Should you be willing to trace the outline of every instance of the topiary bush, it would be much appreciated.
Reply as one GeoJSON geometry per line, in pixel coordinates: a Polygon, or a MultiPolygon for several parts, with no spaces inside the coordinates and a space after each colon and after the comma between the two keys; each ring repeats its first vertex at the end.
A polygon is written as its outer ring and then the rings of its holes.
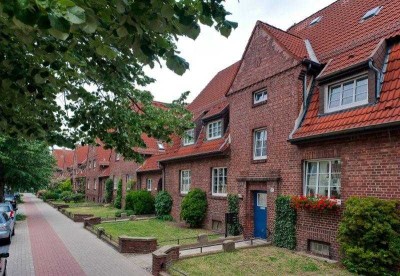
{"type": "Polygon", "coordinates": [[[122,201],[122,182],[121,178],[118,182],[118,186],[116,196],[114,203],[114,207],[118,209],[121,209],[122,201]]]}
{"type": "Polygon", "coordinates": [[[338,238],[343,254],[342,262],[349,271],[359,274],[370,275],[396,275],[396,268],[400,263],[400,211],[398,207],[398,202],[391,200],[384,200],[371,197],[360,198],[358,197],[351,197],[346,201],[345,208],[342,219],[339,226],[338,238]]]}
{"type": "Polygon", "coordinates": [[[275,225],[274,244],[279,247],[287,248],[293,250],[296,246],[296,230],[295,225],[296,227],[297,214],[295,209],[291,205],[291,196],[278,196],[276,200],[276,210],[275,225]]]}
{"type": "MultiPolygon", "coordinates": [[[[230,213],[234,213],[238,214],[239,212],[239,199],[238,195],[234,194],[229,194],[227,200],[228,198],[228,212],[230,213]]],[[[229,224],[228,227],[228,231],[229,235],[235,236],[241,234],[241,231],[242,227],[238,220],[236,220],[233,224],[229,224]]]]}
{"type": "Polygon", "coordinates": [[[106,203],[110,203],[112,202],[113,194],[113,180],[109,178],[109,179],[106,180],[105,185],[105,199],[106,203]]]}
{"type": "Polygon", "coordinates": [[[207,207],[207,202],[206,193],[200,189],[197,188],[190,191],[185,197],[182,202],[181,209],[181,215],[182,219],[188,223],[191,228],[201,227],[204,219],[206,215],[207,207]]]}
{"type": "Polygon", "coordinates": [[[155,199],[155,210],[157,218],[163,220],[172,220],[172,218],[170,214],[172,207],[173,201],[171,196],[168,192],[164,191],[160,191],[156,196],[155,199]]]}
{"type": "Polygon", "coordinates": [[[149,191],[141,190],[137,191],[133,191],[128,193],[126,197],[126,204],[125,208],[128,210],[133,210],[133,213],[136,215],[150,214],[154,214],[154,198],[149,191]]]}

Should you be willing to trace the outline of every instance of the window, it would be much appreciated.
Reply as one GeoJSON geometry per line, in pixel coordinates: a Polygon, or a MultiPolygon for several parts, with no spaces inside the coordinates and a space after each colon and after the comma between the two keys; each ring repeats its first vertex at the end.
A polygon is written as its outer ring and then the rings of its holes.
{"type": "Polygon", "coordinates": [[[158,141],[157,143],[159,151],[160,150],[165,150],[165,148],[163,144],[163,143],[158,141]]]}
{"type": "Polygon", "coordinates": [[[190,130],[185,131],[185,135],[183,139],[183,144],[184,146],[189,145],[195,144],[194,143],[194,129],[190,129],[190,130]]]}
{"type": "Polygon", "coordinates": [[[189,191],[191,183],[191,171],[189,170],[182,170],[180,173],[180,192],[183,194],[187,194],[189,191]]]}
{"type": "Polygon", "coordinates": [[[147,179],[146,184],[147,191],[151,191],[152,189],[152,179],[147,179]]]}
{"type": "Polygon", "coordinates": [[[96,168],[96,160],[94,160],[93,163],[93,168],[96,168]]]}
{"type": "Polygon", "coordinates": [[[376,7],[370,10],[365,13],[361,20],[364,21],[368,19],[377,15],[378,15],[378,14],[382,8],[382,6],[377,6],[379,7],[376,7]]]}
{"type": "Polygon", "coordinates": [[[254,161],[255,160],[259,160],[266,159],[267,155],[267,133],[266,129],[262,129],[254,131],[253,154],[254,161]]]}
{"type": "Polygon", "coordinates": [[[305,185],[304,194],[310,196],[321,195],[323,196],[334,197],[340,200],[341,196],[340,188],[341,189],[341,160],[322,160],[320,161],[309,161],[305,162],[305,185]]]}
{"type": "Polygon", "coordinates": [[[368,103],[368,76],[363,76],[358,78],[341,83],[332,85],[328,87],[328,93],[327,93],[325,109],[328,112],[336,111],[357,106],[368,103]]]}
{"type": "Polygon", "coordinates": [[[97,188],[97,179],[94,179],[94,190],[98,189],[97,188]]]}
{"type": "Polygon", "coordinates": [[[128,190],[132,189],[132,176],[129,174],[127,174],[126,177],[126,189],[128,190]]]}
{"type": "Polygon", "coordinates": [[[227,168],[213,168],[212,171],[212,194],[214,195],[225,196],[227,193],[227,168]]]}
{"type": "Polygon", "coordinates": [[[311,21],[309,25],[311,26],[316,24],[321,21],[322,17],[323,16],[318,16],[320,17],[315,18],[311,21]]]}
{"type": "Polygon", "coordinates": [[[217,220],[212,220],[212,230],[217,231],[222,231],[223,229],[223,225],[221,221],[217,220]]]}
{"type": "Polygon", "coordinates": [[[262,91],[258,91],[253,94],[254,96],[253,103],[256,104],[264,102],[267,100],[267,91],[265,90],[260,90],[262,91]]]}
{"type": "Polygon", "coordinates": [[[209,140],[216,139],[222,137],[222,120],[217,120],[219,121],[216,121],[208,123],[207,128],[207,137],[209,140]]]}
{"type": "Polygon", "coordinates": [[[113,177],[113,181],[114,187],[113,187],[115,191],[118,187],[118,179],[115,177],[113,177]]]}
{"type": "Polygon", "coordinates": [[[121,154],[120,153],[116,153],[116,155],[115,160],[118,161],[120,160],[121,156],[121,154]]]}
{"type": "Polygon", "coordinates": [[[90,160],[89,162],[89,167],[88,165],[89,169],[92,167],[92,164],[90,160]]]}
{"type": "Polygon", "coordinates": [[[87,188],[89,191],[90,187],[90,180],[88,180],[87,184],[87,188]]]}
{"type": "Polygon", "coordinates": [[[266,206],[267,208],[267,194],[265,193],[257,193],[257,206],[263,208],[261,209],[265,209],[266,206]]]}
{"type": "Polygon", "coordinates": [[[330,253],[330,245],[326,243],[310,240],[309,243],[309,247],[311,252],[316,254],[328,257],[330,256],[329,251],[330,253]]]}

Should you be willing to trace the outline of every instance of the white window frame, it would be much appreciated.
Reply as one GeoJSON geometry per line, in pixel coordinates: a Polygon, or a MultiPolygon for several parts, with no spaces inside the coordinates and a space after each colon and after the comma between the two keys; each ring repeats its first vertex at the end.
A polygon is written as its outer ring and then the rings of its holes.
{"type": "Polygon", "coordinates": [[[120,160],[121,156],[121,154],[120,153],[116,153],[115,160],[118,161],[120,160]]]}
{"type": "Polygon", "coordinates": [[[262,90],[257,91],[253,93],[253,104],[257,104],[262,103],[267,101],[268,97],[267,91],[266,89],[262,89],[262,90]],[[262,99],[256,100],[256,95],[262,93],[263,95],[262,99]]]}
{"type": "Polygon", "coordinates": [[[96,168],[96,160],[93,160],[93,168],[96,168]]]}
{"type": "Polygon", "coordinates": [[[194,135],[195,131],[193,127],[192,129],[187,130],[186,129],[185,134],[183,138],[183,146],[186,146],[194,144],[195,140],[194,139],[194,135]],[[192,134],[189,134],[190,133],[192,134]]]}
{"type": "Polygon", "coordinates": [[[180,173],[180,193],[182,194],[186,194],[189,192],[191,184],[191,170],[181,170],[180,173]],[[188,173],[188,175],[184,176],[185,173],[188,173]],[[186,190],[185,188],[186,186],[186,190]]]}
{"type": "MultiPolygon", "coordinates": [[[[207,140],[212,140],[217,139],[222,137],[223,131],[223,123],[222,119],[220,119],[208,123],[207,126],[207,140]],[[209,129],[213,130],[215,128],[212,126],[217,125],[220,123],[220,133],[215,135],[215,137],[213,131],[209,131],[211,130],[209,129]]],[[[218,128],[218,127],[219,126],[215,127],[218,128]]]]}
{"type": "Polygon", "coordinates": [[[215,167],[213,168],[212,169],[212,188],[211,186],[213,196],[227,196],[227,167],[215,167]],[[221,185],[219,177],[217,177],[217,187],[216,191],[214,190],[215,178],[215,173],[218,173],[219,176],[219,170],[223,170],[223,179],[225,179],[225,193],[219,193],[218,191],[219,189],[217,188],[221,185]]]}
{"type": "Polygon", "coordinates": [[[165,149],[165,148],[162,142],[158,141],[157,140],[157,145],[159,150],[164,151],[165,149]]]}
{"type": "Polygon", "coordinates": [[[253,131],[253,159],[256,160],[263,160],[267,159],[267,146],[268,136],[267,129],[265,128],[260,128],[262,129],[257,129],[253,131]],[[260,150],[261,148],[261,152],[263,152],[263,148],[265,148],[265,155],[256,156],[256,149],[257,144],[256,137],[256,133],[265,131],[265,144],[262,144],[260,150]]]}
{"type": "Polygon", "coordinates": [[[88,178],[87,183],[87,190],[91,189],[90,188],[90,180],[88,178]]]}
{"type": "Polygon", "coordinates": [[[114,177],[113,182],[113,186],[114,190],[117,190],[118,186],[118,178],[114,177]]]}
{"type": "Polygon", "coordinates": [[[152,191],[152,180],[153,179],[149,178],[147,179],[146,180],[146,190],[148,191],[152,191]]]}
{"type": "Polygon", "coordinates": [[[131,182],[133,178],[132,175],[128,174],[126,174],[126,190],[131,190],[132,188],[132,186],[129,186],[129,182],[131,182]]]}
{"type": "MultiPolygon", "coordinates": [[[[335,159],[318,159],[306,160],[303,164],[303,195],[307,196],[307,191],[308,173],[308,169],[307,165],[310,163],[317,163],[316,182],[315,191],[314,195],[319,195],[318,191],[319,189],[319,175],[321,174],[319,169],[320,167],[320,163],[323,162],[329,162],[329,183],[327,189],[328,187],[328,197],[331,197],[332,167],[332,163],[338,160],[341,165],[343,164],[341,160],[337,158],[335,159]]],[[[341,191],[342,187],[341,182],[342,170],[340,170],[340,183],[339,190],[341,191]]],[[[339,200],[338,205],[340,202],[339,200]]]]}
{"type": "Polygon", "coordinates": [[[369,93],[368,89],[369,83],[368,75],[364,73],[332,83],[326,85],[325,88],[324,95],[325,93],[324,106],[325,113],[329,113],[333,112],[347,109],[367,104],[368,102],[369,93]],[[356,90],[356,82],[362,79],[366,79],[367,81],[367,94],[365,99],[360,101],[355,102],[356,90]],[[347,104],[342,104],[343,94],[343,85],[346,83],[350,82],[353,81],[353,100],[351,103],[347,104]],[[329,106],[330,100],[329,98],[331,89],[338,86],[342,87],[341,88],[340,97],[340,104],[339,106],[330,108],[329,106]]]}
{"type": "Polygon", "coordinates": [[[94,190],[97,190],[97,179],[94,179],[94,190]]]}

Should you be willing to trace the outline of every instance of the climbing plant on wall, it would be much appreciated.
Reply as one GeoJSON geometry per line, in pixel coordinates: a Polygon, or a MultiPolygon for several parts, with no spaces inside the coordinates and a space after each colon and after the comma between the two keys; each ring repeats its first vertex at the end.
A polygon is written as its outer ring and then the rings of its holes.
{"type": "Polygon", "coordinates": [[[297,218],[295,209],[291,207],[291,196],[279,196],[276,200],[276,215],[275,228],[274,243],[276,246],[291,249],[295,249],[296,245],[296,231],[295,227],[297,218]]]}
{"type": "MultiPolygon", "coordinates": [[[[237,194],[229,194],[228,197],[228,212],[231,213],[239,213],[239,198],[237,194]]],[[[234,221],[234,223],[228,225],[228,231],[229,235],[234,235],[232,236],[239,235],[241,232],[241,224],[240,224],[238,219],[234,221]]]]}

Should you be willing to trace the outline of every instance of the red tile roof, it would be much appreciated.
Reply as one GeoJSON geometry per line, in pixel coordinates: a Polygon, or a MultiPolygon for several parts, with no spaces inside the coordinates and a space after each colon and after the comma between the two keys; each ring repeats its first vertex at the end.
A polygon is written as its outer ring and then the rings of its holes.
{"type": "Polygon", "coordinates": [[[75,150],[75,152],[76,160],[77,164],[82,164],[86,162],[88,155],[89,146],[87,145],[83,145],[85,146],[77,146],[75,150]]]}
{"type": "Polygon", "coordinates": [[[156,171],[161,170],[158,163],[160,159],[163,155],[153,155],[145,160],[143,164],[137,169],[137,172],[156,171]]]}
{"type": "Polygon", "coordinates": [[[68,167],[72,167],[73,163],[73,161],[74,151],[69,149],[54,149],[52,152],[55,159],[56,159],[57,167],[62,170],[64,170],[68,168],[68,167]]]}
{"type": "Polygon", "coordinates": [[[386,69],[384,80],[379,101],[375,104],[357,108],[325,116],[318,116],[320,90],[315,90],[312,96],[307,113],[301,126],[296,132],[293,137],[295,139],[323,135],[328,133],[332,133],[352,130],[356,130],[362,128],[395,123],[400,123],[400,44],[399,42],[391,47],[387,63],[385,63],[386,69]]]}

